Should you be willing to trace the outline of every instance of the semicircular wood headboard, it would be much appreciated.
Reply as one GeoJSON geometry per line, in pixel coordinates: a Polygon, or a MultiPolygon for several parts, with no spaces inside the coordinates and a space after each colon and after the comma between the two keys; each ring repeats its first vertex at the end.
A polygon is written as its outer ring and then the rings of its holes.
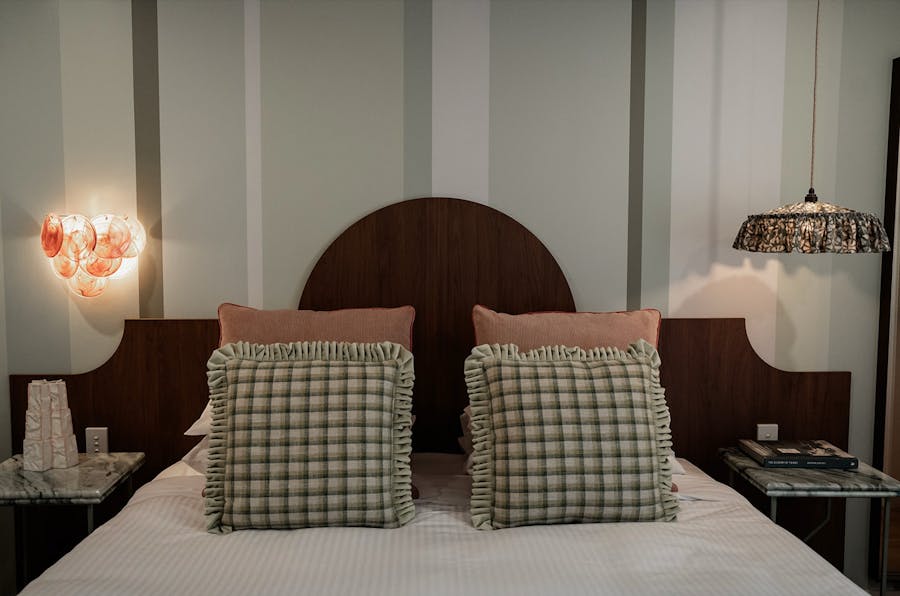
{"type": "Polygon", "coordinates": [[[325,251],[310,273],[299,303],[301,309],[329,310],[341,308],[413,306],[416,310],[413,340],[416,373],[413,408],[417,418],[413,444],[416,451],[458,451],[459,425],[448,425],[446,421],[456,421],[468,402],[462,364],[474,345],[471,310],[478,303],[507,313],[518,313],[542,310],[575,311],[571,290],[556,260],[536,236],[509,216],[483,204],[452,198],[422,198],[393,204],[367,215],[346,229],[325,251]]]}

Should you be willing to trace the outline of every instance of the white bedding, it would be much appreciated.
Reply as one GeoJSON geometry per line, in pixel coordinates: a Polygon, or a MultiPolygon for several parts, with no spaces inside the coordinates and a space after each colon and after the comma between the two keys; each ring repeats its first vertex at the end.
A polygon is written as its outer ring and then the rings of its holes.
{"type": "Polygon", "coordinates": [[[414,521],[401,529],[329,528],[288,531],[242,531],[223,536],[205,533],[201,493],[205,478],[176,467],[139,490],[123,510],[27,587],[24,594],[389,594],[393,595],[452,594],[718,594],[866,594],[787,531],[772,523],[735,492],[683,461],[688,474],[675,477],[682,496],[701,500],[682,500],[678,521],[670,523],[637,523],[537,526],[495,531],[477,531],[471,525],[468,513],[470,478],[462,472],[463,456],[419,454],[413,460],[414,481],[421,493],[414,521]]]}

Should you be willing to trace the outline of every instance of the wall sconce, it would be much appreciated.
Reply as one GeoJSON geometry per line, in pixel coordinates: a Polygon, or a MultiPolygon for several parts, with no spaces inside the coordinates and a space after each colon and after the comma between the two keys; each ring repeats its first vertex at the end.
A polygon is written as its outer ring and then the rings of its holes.
{"type": "Polygon", "coordinates": [[[95,297],[103,292],[111,278],[130,270],[146,243],[146,233],[139,221],[123,216],[104,214],[89,219],[83,215],[77,214],[58,215],[50,212],[44,219],[41,230],[41,242],[43,250],[58,277],[65,279],[70,290],[77,295],[84,297],[95,297]]]}

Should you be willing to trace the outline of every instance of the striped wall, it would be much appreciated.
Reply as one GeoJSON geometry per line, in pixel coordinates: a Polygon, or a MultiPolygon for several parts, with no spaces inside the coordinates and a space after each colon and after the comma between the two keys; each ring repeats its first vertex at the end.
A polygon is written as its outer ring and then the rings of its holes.
{"type": "MultiPolygon", "coordinates": [[[[503,210],[533,230],[559,260],[581,309],[602,310],[651,305],[672,316],[745,316],[756,351],[777,367],[852,370],[851,451],[870,456],[879,259],[865,256],[765,256],[736,253],[729,245],[744,215],[798,199],[806,190],[814,3],[803,0],[354,0],[159,0],[155,2],[12,0],[0,3],[0,282],[0,372],[83,371],[101,364],[117,346],[124,316],[212,317],[223,300],[277,309],[294,307],[311,266],[333,238],[358,217],[399,199],[430,195],[465,197],[503,210]],[[93,301],[75,299],[54,277],[37,248],[38,223],[46,212],[68,210],[120,210],[146,217],[152,242],[139,273],[93,301]]],[[[822,197],[859,209],[881,211],[890,58],[900,55],[900,4],[883,0],[826,0],[823,7],[816,186],[822,197]]],[[[846,562],[851,578],[864,579],[866,512],[851,507],[846,562]]],[[[0,383],[0,458],[8,454],[10,423],[5,385],[0,383]]]]}

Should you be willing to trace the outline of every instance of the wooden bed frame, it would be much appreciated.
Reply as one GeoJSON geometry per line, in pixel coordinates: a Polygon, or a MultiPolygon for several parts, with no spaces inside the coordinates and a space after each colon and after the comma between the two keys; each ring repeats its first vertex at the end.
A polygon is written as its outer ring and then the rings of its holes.
{"type": "MultiPolygon", "coordinates": [[[[575,311],[569,286],[556,260],[531,232],[504,214],[480,204],[455,199],[433,198],[398,202],[364,217],[341,234],[322,255],[309,277],[298,307],[323,310],[339,308],[413,305],[416,309],[413,343],[416,371],[414,410],[417,415],[414,444],[415,451],[458,451],[459,416],[467,400],[462,374],[463,360],[475,344],[470,311],[476,302],[510,314],[543,310],[575,311]]],[[[738,438],[754,436],[757,422],[777,422],[784,437],[825,437],[840,447],[847,448],[850,383],[849,372],[784,372],[767,365],[752,351],[742,319],[663,319],[660,337],[661,375],[671,413],[674,450],[719,480],[726,477],[716,449],[734,444],[738,438]]],[[[13,452],[21,452],[28,381],[40,378],[61,378],[66,381],[75,429],[81,447],[84,426],[109,426],[109,444],[116,451],[145,451],[147,461],[137,477],[138,486],[183,456],[197,441],[182,434],[199,415],[207,399],[206,360],[219,341],[217,320],[127,320],[119,348],[108,361],[93,371],[77,375],[19,374],[10,376],[13,452]]],[[[842,563],[843,507],[836,503],[834,518],[812,546],[838,566],[842,563]]],[[[791,519],[787,508],[781,519],[791,519]]]]}

